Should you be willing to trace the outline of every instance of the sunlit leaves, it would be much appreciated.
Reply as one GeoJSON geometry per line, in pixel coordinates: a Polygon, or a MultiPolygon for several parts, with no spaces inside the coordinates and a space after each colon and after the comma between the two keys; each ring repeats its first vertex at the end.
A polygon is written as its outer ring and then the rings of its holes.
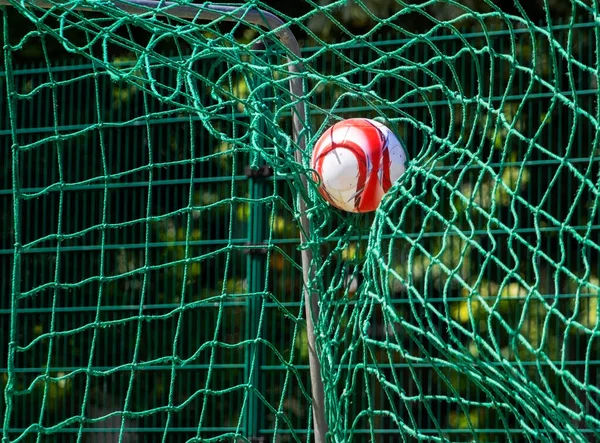
{"type": "Polygon", "coordinates": [[[302,327],[298,332],[296,338],[295,346],[298,353],[300,362],[308,362],[309,350],[307,334],[306,327],[302,327]]]}
{"type": "Polygon", "coordinates": [[[138,90],[138,86],[141,82],[142,74],[141,70],[132,70],[130,67],[136,59],[135,54],[116,56],[113,61],[113,65],[118,69],[123,70],[124,76],[133,79],[128,81],[115,84],[112,88],[112,99],[113,97],[112,107],[116,109],[126,106],[138,90]]]}
{"type": "MultiPolygon", "coordinates": [[[[464,300],[452,303],[450,311],[453,319],[463,324],[468,324],[473,320],[478,323],[487,319],[487,314],[498,295],[499,284],[486,280],[482,280],[478,285],[470,290],[463,288],[461,295],[464,300]]],[[[482,323],[481,327],[486,327],[482,323]]]]}
{"type": "Polygon", "coordinates": [[[511,166],[505,166],[499,176],[494,177],[487,173],[484,179],[478,183],[465,182],[461,186],[461,192],[467,200],[471,200],[475,206],[486,210],[490,209],[493,203],[498,206],[509,206],[513,200],[515,195],[526,189],[530,181],[530,173],[527,167],[511,166]]]}
{"type": "Polygon", "coordinates": [[[470,429],[479,427],[479,418],[482,411],[477,410],[470,411],[468,415],[463,413],[451,412],[448,417],[448,422],[451,427],[461,429],[470,429]]]}
{"type": "Polygon", "coordinates": [[[597,276],[593,275],[589,277],[588,283],[578,289],[578,286],[575,282],[571,281],[568,286],[569,290],[573,295],[570,301],[571,306],[573,309],[577,309],[577,322],[586,328],[593,329],[597,326],[599,310],[600,307],[598,301],[600,297],[600,280],[597,276]]]}

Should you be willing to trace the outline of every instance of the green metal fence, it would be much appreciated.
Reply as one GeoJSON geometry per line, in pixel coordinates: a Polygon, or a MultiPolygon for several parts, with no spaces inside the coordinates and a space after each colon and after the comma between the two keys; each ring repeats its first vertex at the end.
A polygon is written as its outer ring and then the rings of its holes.
{"type": "MultiPolygon", "coordinates": [[[[14,239],[11,131],[7,114],[0,115],[0,294],[10,294],[13,277],[20,282],[18,301],[0,296],[0,371],[4,388],[9,370],[16,374],[13,410],[8,436],[33,435],[44,426],[44,441],[74,441],[81,432],[88,441],[106,441],[122,432],[126,441],[185,441],[201,433],[206,438],[228,432],[270,438],[277,412],[265,405],[283,404],[288,426],[276,430],[280,442],[306,437],[309,420],[308,360],[302,327],[293,317],[300,312],[301,272],[298,268],[297,227],[270,195],[291,201],[290,189],[263,169],[253,172],[246,168],[261,162],[250,153],[236,150],[226,141],[206,137],[199,117],[168,115],[166,105],[102,75],[98,82],[96,66],[77,60],[64,60],[50,70],[54,82],[79,78],[50,94],[19,103],[17,138],[33,146],[53,133],[83,131],[81,136],[44,144],[19,154],[18,191],[30,195],[21,206],[22,239],[14,239]],[[6,361],[9,334],[23,347],[10,368],[6,361]],[[14,242],[24,246],[19,276],[12,275],[14,242]],[[84,426],[68,419],[79,415],[84,405],[89,419],[84,426]],[[151,120],[134,118],[165,110],[165,116],[151,120]],[[155,411],[124,417],[114,411],[155,411]],[[101,121],[102,125],[91,134],[82,130],[101,121]],[[239,414],[245,414],[244,429],[238,429],[239,414]],[[51,330],[53,339],[35,339],[51,330]],[[280,364],[289,359],[295,370],[280,364]]],[[[580,183],[569,168],[559,168],[575,118],[560,102],[552,110],[551,122],[535,137],[552,155],[535,154],[525,160],[526,177],[519,194],[561,220],[569,219],[574,231],[598,238],[600,221],[586,219],[591,192],[584,192],[577,207],[570,201],[580,183]],[[542,202],[543,191],[551,188],[551,197],[542,202]]],[[[509,118],[521,104],[520,132],[533,138],[555,94],[528,89],[531,73],[515,70],[509,60],[492,62],[485,51],[457,56],[453,64],[467,96],[486,94],[493,104],[504,100],[503,114],[509,118]],[[472,68],[472,58],[479,58],[487,76],[478,79],[472,68]]],[[[467,147],[491,136],[487,122],[468,117],[481,112],[475,102],[450,122],[450,105],[441,89],[424,90],[436,82],[430,75],[415,70],[412,86],[390,75],[370,87],[382,97],[404,97],[403,108],[420,121],[433,123],[441,135],[459,139],[473,130],[473,137],[464,140],[467,147]],[[423,94],[405,96],[417,85],[423,94]]],[[[568,354],[554,353],[556,363],[590,384],[598,384],[600,360],[585,358],[588,341],[581,335],[564,333],[560,319],[539,316],[527,322],[532,341],[546,337],[551,348],[568,339],[568,354]]],[[[411,411],[422,433],[441,434],[454,441],[469,435],[464,429],[474,424],[479,441],[508,441],[506,426],[491,414],[477,411],[468,419],[440,402],[434,406],[442,429],[437,428],[423,408],[411,411]]],[[[501,246],[512,240],[505,230],[490,231],[482,217],[476,227],[481,235],[492,231],[499,246],[493,254],[529,280],[537,280],[543,297],[569,308],[576,288],[556,279],[552,269],[540,267],[543,275],[535,276],[529,248],[514,246],[522,254],[520,262],[501,246]]],[[[540,226],[546,252],[570,270],[584,269],[583,259],[592,264],[591,275],[600,276],[600,262],[592,249],[582,250],[574,237],[556,226],[540,226]]],[[[332,82],[310,97],[319,105],[312,121],[317,126],[328,117],[320,108],[344,117],[376,115],[371,106],[359,98],[338,100],[340,85],[332,82]]],[[[535,217],[521,206],[503,204],[508,197],[500,191],[494,196],[479,194],[480,204],[496,199],[496,217],[536,245],[535,217]]],[[[577,140],[567,159],[572,168],[588,177],[598,176],[598,153],[590,152],[597,129],[583,119],[577,127],[577,140]]],[[[450,316],[459,323],[467,320],[465,297],[458,291],[441,295],[442,282],[418,280],[426,265],[417,262],[411,272],[432,306],[451,306],[450,316]]],[[[573,90],[563,73],[574,66],[559,60],[556,87],[566,95],[576,95],[580,106],[594,113],[598,82],[584,71],[578,72],[573,90]]],[[[328,73],[346,72],[354,84],[367,84],[371,73],[348,67],[328,49],[313,58],[313,70],[328,73]]],[[[405,41],[390,35],[344,49],[348,58],[360,65],[375,61],[379,49],[392,48],[405,41]]],[[[512,50],[509,35],[517,35],[517,57],[530,58],[531,42],[528,32],[498,30],[485,45],[501,54],[512,50]]],[[[247,84],[227,72],[227,64],[206,58],[195,65],[207,79],[227,79],[234,94],[247,95],[247,84]]],[[[26,92],[49,80],[48,70],[37,63],[21,63],[14,73],[17,91],[26,92]]],[[[441,375],[432,364],[409,365],[398,361],[393,367],[401,373],[412,367],[429,393],[448,394],[441,375]]],[[[588,66],[594,65],[593,23],[579,25],[571,52],[588,66]]],[[[481,165],[461,163],[461,170],[453,171],[454,157],[448,158],[431,171],[461,185],[480,174],[481,165]]],[[[474,383],[449,370],[441,371],[462,395],[482,402],[485,397],[474,383]]],[[[417,128],[399,125],[398,130],[413,157],[428,142],[417,128]]],[[[430,38],[442,54],[458,54],[462,40],[444,33],[430,38]]],[[[403,288],[398,288],[394,304],[405,318],[418,323],[422,313],[411,310],[403,288]]],[[[379,441],[400,441],[396,426],[384,418],[376,418],[379,441]]],[[[480,155],[491,166],[501,165],[490,152],[506,143],[507,135],[499,132],[480,155]]],[[[236,124],[222,120],[233,137],[247,129],[243,109],[232,106],[236,124]]],[[[430,46],[416,44],[403,56],[426,64],[431,57],[430,46]]],[[[598,320],[591,293],[578,321],[593,326],[598,320]]],[[[437,62],[429,68],[448,85],[457,85],[447,64],[437,62]]],[[[518,321],[523,311],[520,294],[513,294],[515,301],[503,311],[509,321],[518,321]]],[[[565,396],[565,387],[553,368],[543,367],[557,397],[565,396]]],[[[415,207],[402,235],[418,238],[420,218],[415,207]]],[[[440,214],[450,213],[455,202],[447,189],[438,193],[440,214]]],[[[446,234],[442,225],[419,240],[432,249],[446,234]]],[[[513,137],[514,163],[521,165],[528,143],[513,137]]],[[[358,380],[353,408],[365,406],[364,386],[358,380]]],[[[353,430],[354,441],[369,441],[365,422],[353,430]]],[[[525,358],[513,364],[521,372],[541,363],[525,358]]],[[[509,423],[513,441],[526,441],[517,423],[509,423]]],[[[6,110],[5,72],[0,72],[0,101],[6,110]]],[[[485,46],[482,33],[464,34],[471,44],[485,46]]],[[[419,396],[419,387],[409,382],[403,387],[407,397],[419,396]]],[[[379,69],[393,69],[404,62],[390,58],[379,69]]],[[[164,85],[175,83],[166,69],[158,75],[164,85]]],[[[555,27],[556,39],[566,39],[568,27],[555,27]]],[[[460,252],[459,240],[446,259],[451,263],[460,252]]],[[[375,407],[386,400],[375,392],[370,400],[375,407]]],[[[596,429],[581,429],[591,439],[599,436],[596,429]]],[[[489,268],[490,280],[501,275],[500,269],[489,268]]],[[[588,397],[579,400],[589,407],[595,400],[588,397]]],[[[513,174],[509,158],[503,173],[513,174]]],[[[317,54],[318,48],[307,48],[305,55],[317,54]]],[[[265,104],[280,97],[264,95],[265,104]]],[[[366,243],[356,235],[357,249],[366,243]]]]}

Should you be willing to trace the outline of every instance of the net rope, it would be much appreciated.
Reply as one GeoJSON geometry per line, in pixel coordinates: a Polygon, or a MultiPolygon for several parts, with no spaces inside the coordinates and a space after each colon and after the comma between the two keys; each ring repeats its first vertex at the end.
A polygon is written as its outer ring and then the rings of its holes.
{"type": "Polygon", "coordinates": [[[2,441],[162,441],[248,441],[262,435],[270,441],[306,441],[313,425],[300,250],[312,250],[314,274],[308,286],[318,294],[320,313],[315,325],[329,441],[589,441],[600,437],[599,220],[600,169],[597,6],[585,1],[527,2],[441,2],[307,1],[298,15],[259,0],[240,5],[233,14],[211,19],[178,17],[164,2],[138,15],[123,11],[108,1],[66,1],[41,8],[31,1],[11,1],[2,7],[1,153],[2,300],[2,441]],[[313,143],[334,121],[357,116],[379,119],[403,139],[410,158],[408,168],[372,214],[347,215],[320,198],[309,161],[313,143]],[[243,19],[260,8],[284,20],[281,28],[269,30],[243,19]],[[302,163],[294,155],[301,148],[291,132],[296,103],[304,102],[302,163]],[[284,27],[306,44],[299,58],[276,37],[284,27]],[[301,197],[311,224],[305,244],[299,244],[301,197]],[[302,78],[303,95],[289,93],[291,77],[302,78]],[[305,70],[289,70],[301,62],[305,70]]]}

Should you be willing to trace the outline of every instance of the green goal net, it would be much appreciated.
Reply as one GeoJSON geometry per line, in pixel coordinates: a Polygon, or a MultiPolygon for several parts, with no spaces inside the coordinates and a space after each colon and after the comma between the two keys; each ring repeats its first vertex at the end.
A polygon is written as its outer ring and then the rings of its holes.
{"type": "Polygon", "coordinates": [[[320,428],[331,442],[385,441],[584,442],[600,439],[600,258],[599,10],[594,1],[448,1],[356,0],[288,2],[255,0],[242,4],[85,0],[60,1],[0,0],[2,45],[0,79],[0,367],[2,441],[152,442],[203,441],[313,441],[320,428]],[[411,161],[373,213],[349,214],[333,208],[320,195],[309,160],[316,140],[336,121],[362,116],[386,123],[403,141],[411,161]]]}

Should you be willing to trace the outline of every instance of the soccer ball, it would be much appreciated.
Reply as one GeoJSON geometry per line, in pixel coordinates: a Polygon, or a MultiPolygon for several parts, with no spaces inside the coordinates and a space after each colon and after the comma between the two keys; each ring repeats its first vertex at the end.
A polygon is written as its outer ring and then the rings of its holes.
{"type": "Polygon", "coordinates": [[[403,145],[388,127],[374,120],[363,118],[351,118],[334,124],[317,141],[312,154],[311,166],[320,177],[321,184],[319,188],[320,194],[333,206],[348,212],[370,212],[376,209],[384,195],[406,169],[407,155],[403,145]]]}

